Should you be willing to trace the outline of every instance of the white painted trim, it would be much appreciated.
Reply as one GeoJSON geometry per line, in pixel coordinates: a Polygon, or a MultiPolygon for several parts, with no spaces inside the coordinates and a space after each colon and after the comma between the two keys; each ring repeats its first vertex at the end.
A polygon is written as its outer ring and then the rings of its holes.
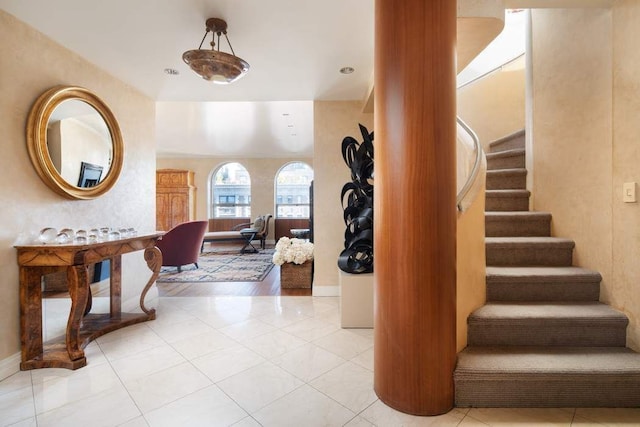
{"type": "Polygon", "coordinates": [[[0,361],[0,381],[20,371],[21,353],[19,352],[13,355],[6,358],[0,361]]]}
{"type": "Polygon", "coordinates": [[[334,286],[313,286],[312,293],[313,296],[325,297],[331,297],[340,296],[340,289],[338,285],[334,286]]]}

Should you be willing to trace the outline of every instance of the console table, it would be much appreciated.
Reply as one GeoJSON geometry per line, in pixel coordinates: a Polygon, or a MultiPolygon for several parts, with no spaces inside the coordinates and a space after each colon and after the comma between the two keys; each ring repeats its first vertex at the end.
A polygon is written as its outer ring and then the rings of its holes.
{"type": "Polygon", "coordinates": [[[134,324],[155,319],[155,309],[145,307],[144,301],[146,294],[157,278],[162,264],[162,254],[154,245],[163,233],[156,233],[91,244],[72,244],[26,245],[16,246],[20,278],[21,370],[51,367],[75,370],[86,365],[86,359],[83,349],[94,339],[109,332],[134,324]],[[65,337],[43,343],[42,324],[42,276],[48,274],[66,270],[71,305],[65,337]],[[140,295],[140,307],[144,313],[124,313],[121,309],[121,255],[127,253],[144,249],[144,258],[152,274],[140,295]],[[84,314],[90,297],[88,266],[104,260],[110,260],[110,312],[102,314],[84,314]]]}

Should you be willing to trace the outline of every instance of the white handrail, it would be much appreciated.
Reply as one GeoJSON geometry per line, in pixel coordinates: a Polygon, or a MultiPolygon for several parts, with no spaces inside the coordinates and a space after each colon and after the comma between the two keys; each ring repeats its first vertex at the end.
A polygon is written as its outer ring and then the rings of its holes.
{"type": "MultiPolygon", "coordinates": [[[[463,203],[476,182],[482,165],[483,164],[484,154],[478,138],[474,131],[459,117],[457,117],[457,121],[460,126],[471,138],[475,155],[473,166],[465,183],[458,193],[456,200],[457,207],[460,212],[464,211],[465,207],[463,203]]],[[[460,137],[456,139],[460,142],[460,137]]]]}

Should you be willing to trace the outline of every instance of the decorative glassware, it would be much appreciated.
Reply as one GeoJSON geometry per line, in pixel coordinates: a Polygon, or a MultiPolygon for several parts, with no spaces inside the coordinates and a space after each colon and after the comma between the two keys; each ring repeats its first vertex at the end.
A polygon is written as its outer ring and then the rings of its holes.
{"type": "Polygon", "coordinates": [[[116,231],[112,231],[108,233],[108,237],[107,238],[109,241],[118,240],[122,237],[121,236],[120,232],[116,231]]]}
{"type": "Polygon", "coordinates": [[[65,228],[61,230],[60,229],[60,233],[65,233],[72,241],[75,237],[75,233],[73,229],[69,228],[65,228]]]}
{"type": "Polygon", "coordinates": [[[57,234],[55,241],[59,244],[66,244],[72,241],[72,239],[68,234],[64,232],[61,232],[57,234]]]}
{"type": "Polygon", "coordinates": [[[58,234],[57,230],[55,228],[47,227],[48,228],[44,228],[40,231],[39,238],[38,236],[39,241],[46,244],[55,242],[56,238],[58,234]]]}

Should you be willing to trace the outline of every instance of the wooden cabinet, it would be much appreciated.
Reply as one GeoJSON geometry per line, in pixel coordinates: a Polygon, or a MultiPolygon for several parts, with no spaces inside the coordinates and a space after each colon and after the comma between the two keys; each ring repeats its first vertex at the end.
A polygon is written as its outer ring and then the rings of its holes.
{"type": "Polygon", "coordinates": [[[167,231],[181,223],[194,220],[196,204],[194,180],[194,172],[186,170],[168,169],[161,169],[156,171],[156,226],[157,230],[167,231]]]}

